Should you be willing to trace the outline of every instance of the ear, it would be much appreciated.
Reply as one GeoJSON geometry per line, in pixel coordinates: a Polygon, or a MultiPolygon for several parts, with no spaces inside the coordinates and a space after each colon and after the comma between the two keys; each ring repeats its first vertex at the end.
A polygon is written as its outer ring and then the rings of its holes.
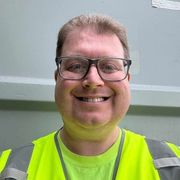
{"type": "Polygon", "coordinates": [[[55,81],[57,81],[58,73],[57,69],[56,71],[55,69],[54,76],[55,81]]]}

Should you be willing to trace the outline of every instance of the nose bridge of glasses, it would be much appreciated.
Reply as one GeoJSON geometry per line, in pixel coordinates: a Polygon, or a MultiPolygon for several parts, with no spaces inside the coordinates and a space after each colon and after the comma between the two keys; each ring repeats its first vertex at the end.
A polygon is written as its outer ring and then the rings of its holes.
{"type": "Polygon", "coordinates": [[[98,74],[99,74],[97,65],[99,60],[100,59],[88,59],[90,58],[87,59],[89,64],[88,65],[87,71],[86,74],[88,74],[92,66],[96,67],[98,74]]]}
{"type": "Polygon", "coordinates": [[[87,59],[89,63],[89,67],[92,67],[90,66],[95,65],[97,69],[97,64],[99,60],[100,59],[87,59]]]}
{"type": "Polygon", "coordinates": [[[95,71],[90,71],[95,67],[96,71],[96,72],[101,79],[102,79],[101,75],[99,74],[99,70],[97,65],[99,60],[101,59],[87,59],[89,63],[89,65],[87,71],[85,75],[86,76],[91,72],[92,72],[93,76],[94,74],[94,72],[95,71]]]}

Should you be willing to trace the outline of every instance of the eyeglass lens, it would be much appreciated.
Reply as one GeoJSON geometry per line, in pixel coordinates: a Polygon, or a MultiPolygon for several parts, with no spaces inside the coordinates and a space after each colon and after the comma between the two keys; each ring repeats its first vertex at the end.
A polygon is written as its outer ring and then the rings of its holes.
{"type": "MultiPolygon", "coordinates": [[[[101,59],[97,61],[97,65],[98,72],[102,79],[106,80],[115,81],[121,80],[125,78],[127,74],[128,68],[128,66],[126,60],[114,58],[104,58],[106,59],[101,59]]],[[[65,58],[61,58],[61,63],[59,69],[61,76],[66,79],[80,79],[84,77],[88,72],[90,64],[90,61],[95,61],[97,60],[91,60],[83,58],[77,57],[63,57],[65,58]]]]}

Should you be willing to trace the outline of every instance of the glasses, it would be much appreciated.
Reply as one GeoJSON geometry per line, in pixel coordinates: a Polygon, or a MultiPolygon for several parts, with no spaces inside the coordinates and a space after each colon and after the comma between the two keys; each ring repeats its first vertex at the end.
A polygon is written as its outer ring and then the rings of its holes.
{"type": "Polygon", "coordinates": [[[114,58],[108,57],[91,59],[86,57],[76,56],[77,57],[69,56],[66,56],[62,57],[56,57],[55,62],[56,60],[57,69],[59,74],[63,79],[72,80],[80,80],[84,78],[88,73],[91,66],[94,65],[97,69],[99,75],[102,79],[106,81],[110,81],[114,82],[123,80],[127,77],[131,63],[132,61],[128,59],[118,58],[114,58]]]}

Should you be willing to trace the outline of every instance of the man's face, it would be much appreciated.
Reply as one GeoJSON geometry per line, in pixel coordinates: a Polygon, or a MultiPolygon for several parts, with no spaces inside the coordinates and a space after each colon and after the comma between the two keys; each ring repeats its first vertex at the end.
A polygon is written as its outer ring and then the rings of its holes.
{"type": "MultiPolygon", "coordinates": [[[[127,111],[129,106],[130,100],[129,75],[125,80],[118,82],[111,82],[103,81],[99,75],[95,66],[91,66],[91,67],[86,77],[82,80],[65,80],[58,75],[57,74],[56,79],[55,98],[58,109],[62,116],[65,126],[70,126],[74,128],[80,127],[88,129],[112,127],[117,125],[119,121],[123,118],[127,111]]],[[[81,30],[75,30],[69,34],[67,38],[64,43],[61,56],[83,56],[91,58],[102,57],[113,57],[124,58],[124,53],[123,48],[121,43],[116,35],[108,34],[96,34],[93,30],[89,29],[85,29],[81,30]]]]}

